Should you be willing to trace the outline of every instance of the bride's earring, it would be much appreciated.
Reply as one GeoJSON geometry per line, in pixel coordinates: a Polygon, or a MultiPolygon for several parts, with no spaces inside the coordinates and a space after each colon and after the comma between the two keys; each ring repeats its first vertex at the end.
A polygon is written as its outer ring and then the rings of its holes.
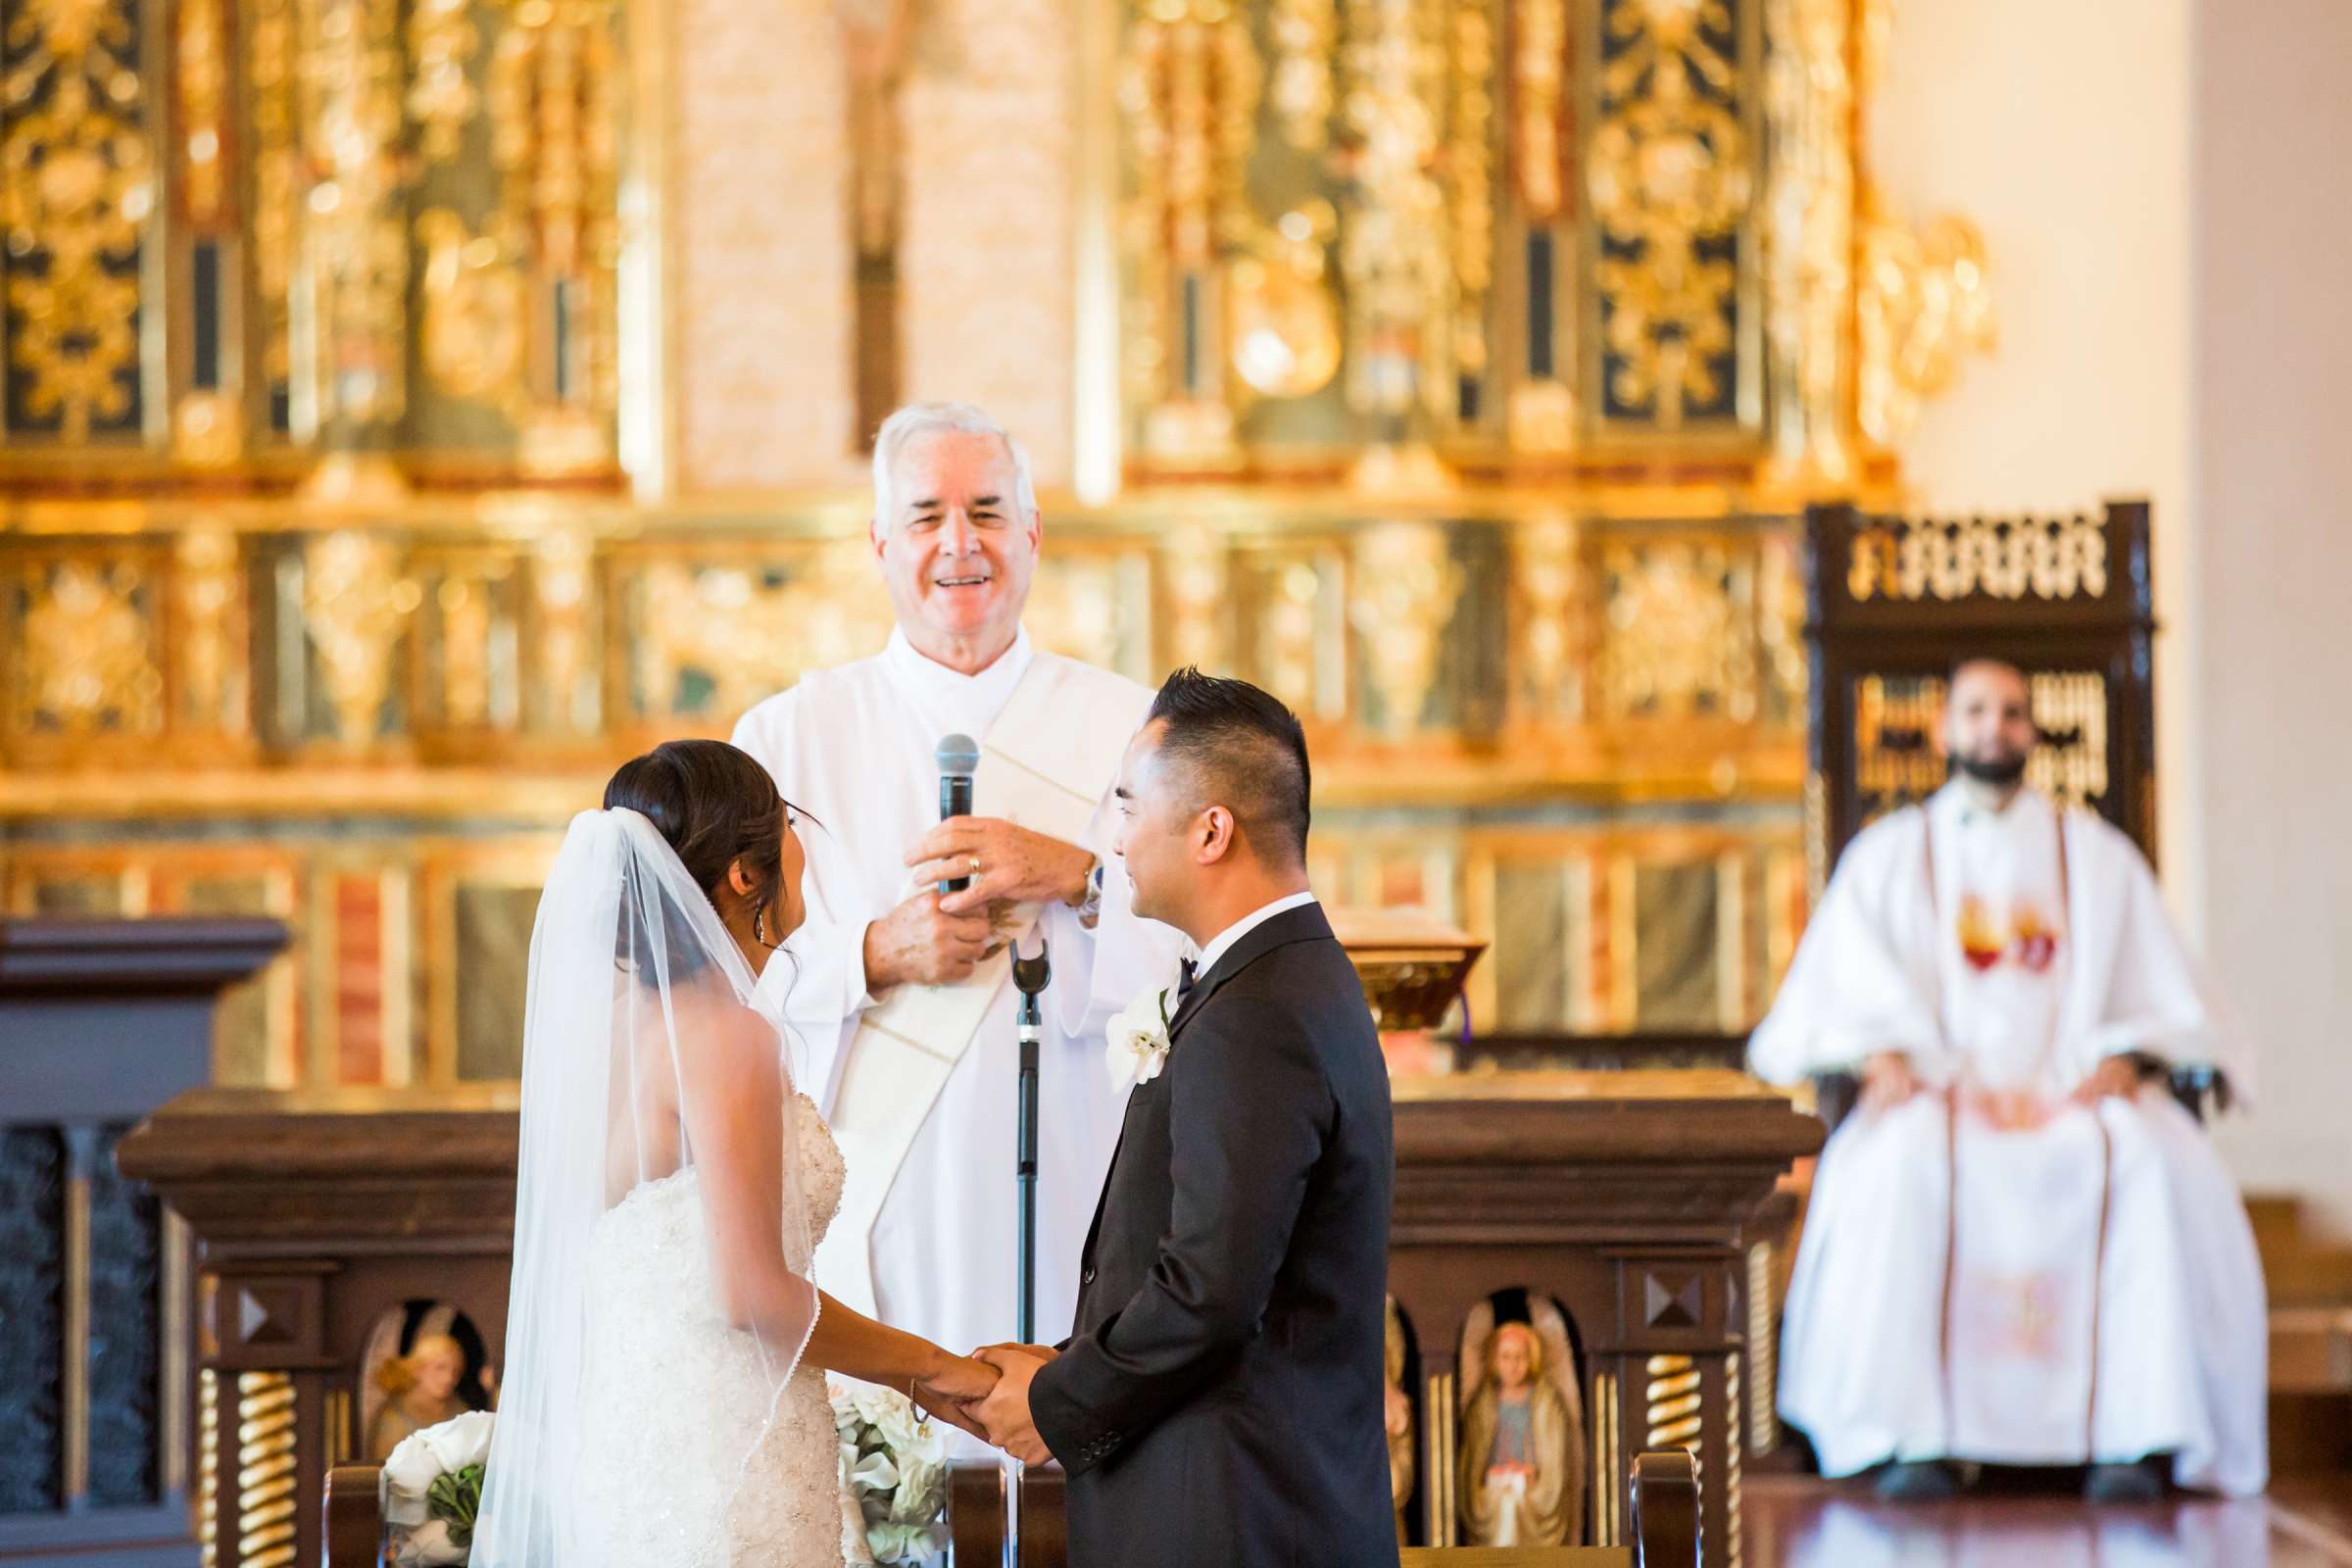
{"type": "Polygon", "coordinates": [[[768,942],[764,933],[764,912],[767,905],[763,904],[755,909],[754,930],[756,943],[771,951],[780,950],[781,942],[768,942]]]}

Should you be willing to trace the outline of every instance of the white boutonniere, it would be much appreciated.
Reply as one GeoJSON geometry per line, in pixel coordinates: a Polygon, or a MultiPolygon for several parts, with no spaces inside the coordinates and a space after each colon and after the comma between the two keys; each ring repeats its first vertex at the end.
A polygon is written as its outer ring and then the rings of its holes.
{"type": "Polygon", "coordinates": [[[1170,1049],[1168,1033],[1173,988],[1158,988],[1142,993],[1111,1020],[1106,1033],[1105,1067],[1114,1092],[1150,1082],[1162,1071],[1170,1049]]]}

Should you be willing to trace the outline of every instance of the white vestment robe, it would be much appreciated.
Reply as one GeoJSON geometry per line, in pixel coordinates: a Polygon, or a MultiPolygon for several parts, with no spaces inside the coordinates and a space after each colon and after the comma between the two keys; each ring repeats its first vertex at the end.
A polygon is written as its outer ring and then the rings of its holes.
{"type": "MultiPolygon", "coordinates": [[[[950,732],[982,739],[1036,659],[1024,632],[994,665],[969,678],[929,661],[895,632],[883,654],[818,673],[753,708],[738,724],[733,742],[767,766],[787,799],[823,824],[805,824],[807,920],[761,976],[781,997],[808,1057],[805,1088],[830,1115],[847,1049],[875,998],[867,989],[862,956],[864,930],[914,892],[904,855],[940,820],[935,745],[950,732]]],[[[1006,977],[970,1048],[956,1063],[889,1189],[868,1241],[877,1317],[958,1352],[1015,1338],[1016,994],[1006,977]]],[[[1049,905],[1038,927],[1052,948],[1041,1052],[1037,1259],[1037,1334],[1044,1344],[1067,1338],[1073,1317],[1080,1252],[1123,1117],[1126,1090],[1112,1088],[1102,1058],[1106,1020],[1147,987],[1173,985],[1184,938],[1172,928],[1135,916],[1125,873],[1109,850],[1114,825],[1108,779],[1084,842],[1106,865],[1099,924],[1090,932],[1068,906],[1049,905]]],[[[1115,683],[1116,710],[1063,715],[1069,723],[1116,727],[1122,738],[1141,727],[1153,694],[1137,684],[1115,683]]],[[[818,1284],[836,1290],[820,1251],[818,1284]]]]}
{"type": "Polygon", "coordinates": [[[2258,1492],[2267,1480],[2267,1310],[2259,1261],[2241,1199],[2203,1132],[2160,1085],[2084,1109],[2064,1100],[2106,1056],[2132,1052],[2224,1069],[2238,1099],[2251,1099],[2252,1072],[2166,912],[2151,870],[2129,839],[2091,812],[2059,813],[2032,790],[1990,812],[1954,786],[1863,831],[1846,850],[1769,1015],[1749,1042],[1753,1070],[1774,1083],[1858,1067],[1875,1051],[1904,1052],[1931,1090],[1886,1112],[1856,1107],[1821,1154],[1787,1306],[1779,1408],[1813,1441],[1825,1475],[1847,1475],[1885,1461],[1944,1457],[2019,1465],[2122,1462],[2169,1451],[2178,1484],[2237,1494],[2258,1492]],[[1976,1107],[1972,1089],[2018,1093],[2044,1109],[2032,1126],[1998,1125],[1976,1107]]]}

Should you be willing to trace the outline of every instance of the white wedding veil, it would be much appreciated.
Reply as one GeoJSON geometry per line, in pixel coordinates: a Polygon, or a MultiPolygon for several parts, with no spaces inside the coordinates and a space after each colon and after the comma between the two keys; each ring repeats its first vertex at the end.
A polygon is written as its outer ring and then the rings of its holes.
{"type": "MultiPolygon", "coordinates": [[[[519,1157],[505,1375],[471,1554],[477,1568],[575,1568],[609,1554],[588,1538],[614,1503],[597,1448],[699,1416],[664,1408],[658,1377],[612,1378],[611,1347],[631,1335],[711,1345],[744,1372],[750,1425],[724,1482],[730,1501],[799,1362],[818,1313],[809,1233],[786,1033],[714,907],[652,821],[633,809],[584,810],[573,819],[540,900],[530,952],[522,1068],[519,1157]],[[689,1265],[659,1281],[626,1267],[632,1241],[685,1214],[707,1253],[679,1245],[689,1265]]],[[[737,1429],[704,1413],[729,1450],[737,1429]]],[[[724,1529],[725,1503],[709,1510],[708,1531],[724,1529]]],[[[658,1509],[662,1499],[641,1495],[630,1505],[658,1509]]]]}

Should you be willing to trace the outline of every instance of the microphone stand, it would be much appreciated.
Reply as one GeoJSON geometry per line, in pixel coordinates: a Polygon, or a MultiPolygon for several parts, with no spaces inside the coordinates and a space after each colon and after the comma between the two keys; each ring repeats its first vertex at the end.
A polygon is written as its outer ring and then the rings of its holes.
{"type": "Polygon", "coordinates": [[[1042,1031],[1041,998],[1051,979],[1050,945],[1040,936],[1040,952],[1032,958],[1013,949],[1012,977],[1020,998],[1015,1015],[1019,1054],[1016,1134],[1017,1279],[1016,1338],[1020,1344],[1035,1344],[1037,1177],[1038,1173],[1039,1054],[1042,1031]]]}
{"type": "MultiPolygon", "coordinates": [[[[1022,1345],[1035,1344],[1037,1177],[1038,1173],[1039,1055],[1042,1033],[1041,997],[1051,980],[1050,945],[1040,933],[1040,951],[1033,958],[1022,955],[1016,940],[1012,953],[1011,975],[1019,998],[1015,1012],[1018,1047],[1016,1144],[1017,1260],[1016,1341],[1022,1345]]],[[[1021,1560],[1022,1464],[1005,1455],[1004,1475],[1006,1529],[1004,1546],[1004,1568],[1014,1568],[1021,1560]]]]}

